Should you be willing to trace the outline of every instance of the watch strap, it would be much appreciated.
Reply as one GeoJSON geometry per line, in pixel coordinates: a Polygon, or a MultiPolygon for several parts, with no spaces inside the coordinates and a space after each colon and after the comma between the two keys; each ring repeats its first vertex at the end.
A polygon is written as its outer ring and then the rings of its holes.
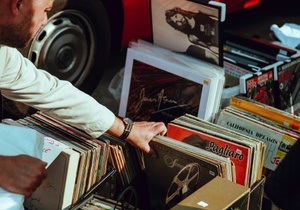
{"type": "Polygon", "coordinates": [[[129,135],[133,126],[133,121],[128,118],[123,118],[122,121],[123,121],[125,128],[124,126],[124,130],[120,137],[122,140],[125,140],[129,135]]]}

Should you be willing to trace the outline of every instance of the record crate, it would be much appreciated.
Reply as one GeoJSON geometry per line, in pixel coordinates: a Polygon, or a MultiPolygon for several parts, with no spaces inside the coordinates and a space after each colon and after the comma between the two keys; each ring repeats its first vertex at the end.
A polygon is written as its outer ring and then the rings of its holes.
{"type": "Polygon", "coordinates": [[[262,179],[253,184],[250,188],[250,195],[249,210],[261,210],[263,209],[262,205],[263,207],[264,188],[265,183],[266,179],[265,175],[264,177],[263,175],[262,179]]]}
{"type": "Polygon", "coordinates": [[[263,210],[263,198],[264,191],[265,177],[258,181],[249,188],[235,183],[220,177],[216,177],[205,185],[197,190],[174,206],[171,210],[192,210],[190,209],[215,210],[215,209],[222,210],[236,209],[243,210],[263,210]]]}

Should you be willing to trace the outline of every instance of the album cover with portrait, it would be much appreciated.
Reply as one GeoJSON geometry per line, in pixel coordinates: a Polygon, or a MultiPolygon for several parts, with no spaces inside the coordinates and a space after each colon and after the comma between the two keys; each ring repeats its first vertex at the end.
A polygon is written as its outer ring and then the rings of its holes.
{"type": "Polygon", "coordinates": [[[221,17],[225,12],[225,8],[220,6],[214,5],[207,3],[197,1],[183,0],[151,0],[151,11],[153,43],[162,47],[181,53],[185,53],[189,55],[220,66],[223,66],[223,53],[222,30],[222,21],[221,17]]]}

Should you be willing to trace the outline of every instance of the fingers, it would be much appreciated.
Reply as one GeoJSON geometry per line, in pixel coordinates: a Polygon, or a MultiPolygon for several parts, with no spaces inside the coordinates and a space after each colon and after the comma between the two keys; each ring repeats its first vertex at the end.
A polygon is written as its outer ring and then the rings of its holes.
{"type": "Polygon", "coordinates": [[[137,121],[139,122],[134,122],[134,125],[131,132],[126,140],[127,141],[134,146],[135,146],[140,149],[147,154],[153,157],[156,157],[156,154],[150,146],[149,143],[153,138],[155,136],[160,135],[164,136],[167,132],[167,128],[163,122],[155,122],[141,121],[137,121]]]}
{"type": "MultiPolygon", "coordinates": [[[[151,125],[152,130],[151,128],[152,131],[153,129],[154,136],[156,135],[160,135],[162,136],[166,134],[167,133],[167,129],[164,123],[160,122],[149,122],[151,125]]],[[[148,155],[152,157],[152,158],[156,158],[157,156],[157,154],[153,148],[151,148],[149,144],[147,144],[149,147],[149,152],[146,154],[148,155]]]]}
{"type": "Polygon", "coordinates": [[[158,123],[155,123],[152,125],[154,133],[156,134],[154,135],[162,135],[162,136],[166,134],[167,133],[167,129],[164,123],[160,122],[156,122],[158,123]]]}
{"type": "Polygon", "coordinates": [[[162,122],[153,122],[142,121],[138,122],[134,122],[134,126],[137,127],[145,127],[147,128],[148,126],[148,130],[152,131],[154,133],[154,137],[156,135],[165,135],[167,133],[167,129],[164,123],[162,122]]]}
{"type": "Polygon", "coordinates": [[[159,135],[165,135],[167,133],[167,129],[164,123],[160,123],[159,127],[160,125],[159,129],[160,129],[159,135]]]}

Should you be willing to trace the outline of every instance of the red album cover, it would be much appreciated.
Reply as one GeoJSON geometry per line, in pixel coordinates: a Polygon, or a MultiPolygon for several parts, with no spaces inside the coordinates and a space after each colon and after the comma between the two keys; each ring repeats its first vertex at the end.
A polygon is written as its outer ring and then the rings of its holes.
{"type": "Polygon", "coordinates": [[[249,147],[224,139],[199,131],[187,128],[173,123],[168,123],[168,129],[167,136],[174,139],[184,142],[189,144],[206,150],[212,152],[221,156],[230,158],[235,165],[236,171],[236,182],[241,185],[248,186],[250,177],[249,176],[251,168],[250,164],[251,160],[251,150],[249,147]]]}
{"type": "Polygon", "coordinates": [[[270,70],[263,70],[257,73],[253,74],[248,74],[241,77],[240,78],[241,93],[243,93],[245,97],[249,98],[267,105],[274,106],[275,106],[274,91],[274,82],[273,69],[268,69],[270,70]]]}

